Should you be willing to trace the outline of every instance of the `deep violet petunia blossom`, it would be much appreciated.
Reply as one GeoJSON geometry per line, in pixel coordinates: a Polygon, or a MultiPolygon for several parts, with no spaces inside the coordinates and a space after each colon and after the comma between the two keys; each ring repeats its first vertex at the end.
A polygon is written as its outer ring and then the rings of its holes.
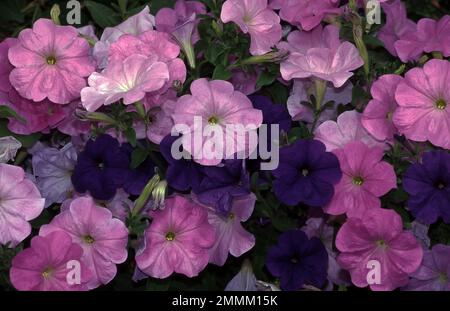
{"type": "Polygon", "coordinates": [[[395,95],[396,100],[399,107],[394,111],[393,121],[400,134],[404,134],[407,139],[422,142],[429,140],[433,145],[447,149],[450,149],[450,112],[450,63],[446,60],[440,60],[434,59],[427,62],[423,68],[414,68],[408,71],[405,75],[405,79],[398,85],[395,95]]]}
{"type": "Polygon", "coordinates": [[[338,183],[342,176],[338,159],[335,155],[325,150],[325,145],[319,141],[315,140],[300,140],[289,146],[283,147],[280,151],[280,163],[277,169],[272,172],[276,179],[273,184],[274,193],[281,202],[290,205],[295,205],[301,202],[312,206],[319,207],[326,205],[331,199],[334,193],[334,186],[338,183]]]}
{"type": "Polygon", "coordinates": [[[369,102],[364,111],[361,118],[361,122],[368,133],[378,140],[383,141],[385,140],[392,141],[394,137],[394,134],[397,134],[397,130],[392,121],[393,115],[397,107],[397,104],[395,98],[395,92],[398,85],[404,80],[401,76],[393,74],[387,74],[378,78],[378,80],[373,83],[371,89],[371,94],[373,99],[369,102]]]}
{"type": "Polygon", "coordinates": [[[72,239],[72,241],[82,247],[83,251],[83,255],[81,259],[84,264],[92,269],[93,273],[93,277],[87,284],[88,289],[92,289],[97,287],[102,284],[107,284],[114,278],[117,272],[116,264],[123,263],[127,258],[128,229],[124,223],[117,218],[113,218],[111,213],[108,209],[96,205],[92,198],[88,197],[80,197],[71,202],[69,208],[58,215],[48,224],[41,227],[39,233],[40,236],[47,236],[55,232],[66,232],[72,239]]]}
{"type": "Polygon", "coordinates": [[[86,84],[85,78],[95,70],[94,62],[89,55],[89,43],[84,39],[79,37],[76,28],[69,26],[62,26],[56,25],[50,20],[41,18],[35,22],[32,29],[26,29],[19,32],[18,43],[10,48],[8,54],[9,60],[14,67],[10,75],[11,84],[23,97],[37,102],[47,99],[58,104],[66,104],[79,97],[80,91],[86,84]]]}
{"type": "Polygon", "coordinates": [[[386,162],[382,161],[383,151],[380,147],[369,147],[362,142],[358,141],[354,141],[345,145],[343,148],[334,150],[333,153],[338,157],[343,176],[339,183],[335,187],[335,192],[333,198],[324,209],[327,214],[338,215],[346,213],[347,217],[364,217],[369,210],[380,208],[381,203],[379,198],[398,186],[395,172],[393,166],[386,162]]]}
{"type": "Polygon", "coordinates": [[[421,163],[414,163],[405,172],[403,178],[403,183],[404,189],[409,195],[407,205],[413,215],[423,223],[428,224],[435,223],[441,216],[446,223],[450,223],[450,154],[446,151],[432,151],[423,154],[421,163]]]}
{"type": "Polygon", "coordinates": [[[422,264],[418,270],[412,274],[409,283],[402,290],[413,291],[450,291],[450,246],[441,244],[436,244],[431,249],[424,252],[422,264]]]}
{"type": "Polygon", "coordinates": [[[279,236],[277,245],[271,247],[268,251],[266,259],[266,265],[270,273],[274,276],[279,278],[281,283],[282,290],[300,290],[305,285],[312,285],[319,288],[325,284],[327,276],[328,256],[326,249],[318,237],[313,237],[310,240],[303,231],[299,230],[289,230],[279,236]]]}
{"type": "Polygon", "coordinates": [[[408,276],[417,270],[421,264],[423,253],[422,247],[412,233],[403,230],[403,224],[401,218],[395,211],[378,208],[368,210],[363,218],[356,218],[350,217],[342,226],[338,232],[336,238],[336,247],[341,252],[338,258],[339,265],[350,272],[352,283],[358,287],[366,287],[368,284],[372,290],[379,290],[384,291],[393,290],[408,283],[408,276]],[[372,260],[378,262],[379,266],[379,279],[369,285],[368,280],[372,260]]]}
{"type": "Polygon", "coordinates": [[[87,283],[92,279],[93,275],[90,267],[85,264],[81,259],[83,254],[83,250],[78,244],[74,243],[69,234],[59,231],[50,234],[44,237],[40,236],[35,236],[31,241],[31,246],[18,253],[12,260],[10,272],[10,278],[11,282],[16,289],[20,291],[84,291],[88,290],[87,283]],[[74,279],[72,283],[68,282],[68,277],[74,267],[79,267],[80,271],[79,280],[74,279]],[[79,264],[70,265],[71,260],[79,264]]]}
{"type": "Polygon", "coordinates": [[[175,272],[191,277],[197,276],[206,266],[209,260],[209,249],[214,245],[215,239],[215,232],[213,227],[208,222],[208,216],[205,208],[187,198],[179,195],[165,199],[165,210],[151,211],[152,222],[145,232],[145,247],[136,254],[136,262],[139,269],[146,274],[155,278],[166,278],[175,272]]]}
{"type": "Polygon", "coordinates": [[[249,33],[251,38],[250,53],[253,55],[261,55],[271,51],[271,48],[275,46],[281,39],[282,35],[282,30],[279,17],[268,5],[268,0],[228,0],[223,3],[221,14],[221,19],[224,23],[233,22],[237,24],[244,33],[249,33]]]}
{"type": "Polygon", "coordinates": [[[25,177],[25,172],[21,167],[5,164],[0,164],[0,244],[5,245],[10,242],[10,246],[14,247],[26,238],[31,232],[31,225],[27,222],[34,219],[40,215],[44,207],[45,199],[41,197],[39,191],[32,181],[25,177]]]}

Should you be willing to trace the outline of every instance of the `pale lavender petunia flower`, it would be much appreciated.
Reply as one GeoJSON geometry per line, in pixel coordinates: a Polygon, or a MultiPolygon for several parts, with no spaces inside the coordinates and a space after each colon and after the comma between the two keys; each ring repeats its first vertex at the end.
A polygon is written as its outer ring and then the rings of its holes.
{"type": "Polygon", "coordinates": [[[5,136],[0,138],[0,163],[6,163],[11,160],[15,157],[17,152],[22,146],[22,144],[15,138],[11,136],[5,136]]]}

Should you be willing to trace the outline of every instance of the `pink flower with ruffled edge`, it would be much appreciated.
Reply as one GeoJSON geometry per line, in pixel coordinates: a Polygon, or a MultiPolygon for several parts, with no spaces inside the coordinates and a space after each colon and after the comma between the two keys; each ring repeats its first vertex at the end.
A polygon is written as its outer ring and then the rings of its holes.
{"type": "Polygon", "coordinates": [[[283,79],[288,80],[296,78],[308,78],[313,77],[332,82],[335,88],[339,88],[353,75],[352,71],[362,66],[364,63],[356,47],[349,42],[340,42],[339,35],[339,30],[336,26],[330,25],[323,28],[319,26],[311,32],[299,31],[294,31],[289,34],[287,42],[283,42],[278,45],[280,49],[290,50],[289,58],[281,63],[280,69],[283,79]]]}
{"type": "Polygon", "coordinates": [[[255,149],[248,142],[248,135],[256,130],[262,123],[262,113],[259,109],[254,109],[250,100],[243,94],[234,90],[233,84],[220,80],[209,81],[203,78],[194,81],[191,85],[190,89],[192,95],[185,95],[179,98],[177,102],[177,108],[175,112],[172,116],[176,125],[183,125],[182,134],[187,134],[182,137],[183,148],[193,156],[193,160],[203,165],[213,166],[218,164],[224,159],[232,158],[237,153],[242,153],[247,156],[255,149]],[[215,143],[218,139],[212,134],[200,137],[203,140],[197,141],[195,135],[201,130],[203,131],[206,127],[222,132],[222,141],[215,143]],[[241,131],[226,131],[226,125],[243,127],[241,131]],[[202,128],[197,128],[198,124],[194,121],[196,116],[200,119],[202,128]]]}
{"type": "Polygon", "coordinates": [[[9,78],[10,73],[15,67],[9,62],[8,55],[9,48],[19,42],[16,38],[7,38],[0,43],[0,91],[8,93],[12,87],[9,78]]]}
{"type": "Polygon", "coordinates": [[[404,79],[398,86],[396,90],[395,97],[399,107],[394,111],[393,121],[399,132],[409,139],[420,142],[430,141],[433,145],[447,149],[450,149],[450,111],[450,63],[445,60],[431,60],[425,64],[423,68],[414,68],[407,72],[404,79]]]}
{"type": "Polygon", "coordinates": [[[402,38],[406,35],[415,31],[416,29],[416,24],[412,21],[407,18],[407,14],[406,10],[405,5],[401,0],[396,0],[391,3],[383,3],[382,7],[386,15],[386,24],[382,27],[378,33],[378,38],[383,42],[385,47],[392,55],[397,56],[397,53],[395,49],[395,42],[402,38]]]}
{"type": "Polygon", "coordinates": [[[47,19],[39,19],[34,24],[32,29],[26,29],[21,31],[18,38],[18,43],[10,48],[8,54],[9,60],[14,67],[9,77],[12,85],[23,97],[38,102],[47,98],[51,101],[58,104],[66,104],[79,97],[80,90],[86,85],[85,78],[91,74],[95,69],[94,63],[89,56],[89,45],[87,41],[79,37],[76,28],[69,26],[59,26],[47,19]]]}
{"type": "Polygon", "coordinates": [[[400,40],[396,41],[394,46],[399,58],[404,62],[414,61],[418,60],[423,53],[441,52],[445,58],[450,56],[450,15],[446,15],[438,21],[428,18],[424,18],[418,21],[416,31],[407,34],[400,38],[400,40]]]}
{"type": "Polygon", "coordinates": [[[365,130],[361,123],[361,114],[353,110],[351,111],[347,111],[338,116],[337,121],[328,120],[323,123],[315,130],[315,138],[325,144],[327,151],[332,151],[338,148],[342,148],[348,143],[354,141],[361,141],[370,147],[378,146],[384,149],[389,147],[386,143],[378,141],[365,130]]]}
{"type": "Polygon", "coordinates": [[[101,70],[107,66],[110,45],[118,40],[123,35],[127,34],[136,36],[149,30],[152,30],[155,24],[155,18],[150,13],[149,7],[145,6],[138,14],[130,17],[122,23],[114,27],[109,27],[105,28],[99,41],[94,45],[93,52],[94,57],[97,62],[97,65],[101,70]]]}
{"type": "Polygon", "coordinates": [[[102,284],[107,284],[113,279],[116,274],[117,270],[116,264],[123,263],[127,258],[128,230],[124,223],[118,219],[112,217],[111,213],[108,209],[96,205],[92,198],[88,197],[81,197],[71,201],[69,208],[63,211],[52,220],[50,224],[41,226],[39,233],[40,236],[47,236],[52,233],[62,231],[69,234],[73,241],[82,247],[83,251],[83,255],[82,260],[85,265],[92,268],[94,276],[87,284],[89,290],[97,287],[102,284]]]}
{"type": "Polygon", "coordinates": [[[0,163],[0,220],[0,244],[5,245],[10,241],[10,246],[14,247],[26,238],[31,232],[31,227],[28,221],[32,220],[39,216],[44,208],[45,200],[41,195],[34,183],[25,177],[25,172],[21,167],[0,163]]]}
{"type": "Polygon", "coordinates": [[[395,211],[378,208],[369,210],[362,218],[349,218],[340,229],[336,237],[336,247],[341,252],[338,258],[338,262],[341,267],[349,271],[351,275],[352,283],[358,287],[364,287],[369,285],[372,290],[379,291],[389,291],[408,284],[409,276],[419,268],[423,255],[422,247],[412,233],[407,231],[403,231],[403,224],[400,216],[395,211]],[[379,261],[380,267],[380,284],[368,284],[368,274],[371,270],[372,265],[367,266],[371,260],[379,261]]]}
{"type": "Polygon", "coordinates": [[[272,7],[281,9],[279,13],[281,19],[282,19],[293,25],[300,26],[308,32],[320,24],[323,19],[330,15],[338,15],[342,13],[339,7],[339,0],[313,0],[315,1],[307,0],[275,0],[271,5],[272,7]]]}
{"type": "Polygon", "coordinates": [[[359,141],[355,141],[345,145],[342,149],[337,149],[332,152],[338,157],[343,176],[339,183],[335,187],[335,193],[330,203],[323,209],[326,213],[334,215],[346,214],[349,217],[364,217],[368,211],[381,207],[380,197],[397,187],[397,181],[393,166],[386,162],[381,161],[384,154],[382,149],[378,147],[371,148],[359,141]]]}
{"type": "Polygon", "coordinates": [[[238,257],[252,249],[255,244],[255,239],[254,235],[245,230],[241,223],[247,221],[250,217],[255,206],[256,198],[254,194],[251,194],[246,196],[234,199],[231,210],[226,216],[219,214],[215,208],[207,207],[208,215],[208,221],[215,229],[217,239],[214,245],[210,250],[210,262],[220,266],[224,265],[228,257],[228,252],[235,257],[238,257]]]}
{"type": "Polygon", "coordinates": [[[12,261],[10,272],[10,278],[11,282],[16,289],[22,291],[87,291],[87,284],[93,276],[90,268],[82,262],[83,249],[75,243],[73,243],[71,237],[65,232],[59,231],[52,233],[45,237],[39,236],[35,236],[31,241],[31,246],[17,254],[12,261]],[[73,284],[68,282],[68,277],[73,269],[70,263],[72,261],[79,263],[80,273],[79,283],[74,280],[73,284]]]}
{"type": "Polygon", "coordinates": [[[373,98],[366,107],[361,118],[361,122],[365,129],[374,137],[378,140],[383,141],[385,140],[392,141],[394,137],[394,134],[397,134],[397,130],[392,122],[393,114],[397,107],[397,104],[395,98],[395,93],[397,86],[404,80],[401,76],[393,74],[382,75],[377,81],[375,81],[371,88],[371,94],[373,98]]]}
{"type": "Polygon", "coordinates": [[[221,14],[221,19],[224,23],[233,22],[237,24],[244,33],[249,33],[251,38],[250,54],[254,55],[261,55],[271,51],[271,48],[277,44],[281,40],[282,32],[279,16],[272,10],[268,6],[268,0],[228,0],[223,3],[221,14]]]}
{"type": "Polygon", "coordinates": [[[109,105],[123,98],[124,105],[129,105],[143,99],[147,92],[157,91],[162,88],[169,79],[169,72],[166,64],[157,60],[156,56],[152,57],[146,57],[142,55],[133,54],[121,61],[110,62],[107,68],[101,73],[94,72],[89,78],[89,86],[81,90],[81,97],[82,105],[89,111],[94,111],[104,105],[109,105]]]}
{"type": "Polygon", "coordinates": [[[152,222],[145,233],[145,247],[136,255],[136,261],[138,268],[148,275],[155,278],[166,278],[175,272],[183,274],[189,277],[197,276],[206,266],[209,260],[209,251],[214,244],[215,240],[214,228],[208,222],[208,215],[205,208],[182,196],[175,196],[166,199],[165,204],[165,210],[151,211],[152,222]]]}

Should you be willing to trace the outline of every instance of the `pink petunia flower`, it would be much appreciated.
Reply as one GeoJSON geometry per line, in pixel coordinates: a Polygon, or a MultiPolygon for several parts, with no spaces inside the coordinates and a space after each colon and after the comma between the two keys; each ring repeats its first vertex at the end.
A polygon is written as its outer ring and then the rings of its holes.
{"type": "Polygon", "coordinates": [[[407,18],[407,14],[405,4],[400,0],[396,0],[390,3],[383,3],[382,7],[386,15],[386,24],[382,27],[378,33],[378,38],[383,42],[385,47],[392,55],[397,56],[397,53],[394,46],[395,42],[402,38],[406,35],[415,31],[416,29],[416,25],[414,22],[407,18]]]}
{"type": "Polygon", "coordinates": [[[394,139],[394,134],[397,134],[397,130],[392,122],[393,114],[397,107],[397,104],[395,98],[395,93],[397,86],[404,80],[401,76],[393,74],[382,75],[377,81],[375,81],[371,88],[371,94],[373,98],[366,107],[361,118],[361,122],[365,129],[374,137],[378,140],[382,141],[386,140],[390,141],[394,139]]]}
{"type": "Polygon", "coordinates": [[[280,10],[279,14],[281,19],[282,19],[293,25],[300,26],[308,32],[320,24],[322,20],[328,16],[341,14],[341,11],[339,7],[339,0],[319,0],[321,1],[313,0],[277,0],[272,2],[272,7],[279,8],[280,10]]]}
{"type": "Polygon", "coordinates": [[[256,133],[257,128],[262,124],[262,111],[254,109],[250,100],[242,93],[235,91],[231,83],[220,80],[209,81],[203,78],[194,81],[191,85],[191,95],[184,95],[177,100],[177,109],[172,116],[176,125],[184,125],[181,129],[183,136],[182,140],[183,148],[192,155],[194,160],[203,165],[217,165],[224,159],[232,158],[237,152],[248,156],[253,151],[255,146],[250,146],[247,139],[251,133],[256,133]],[[198,140],[197,136],[201,129],[204,135],[198,140]],[[229,129],[236,124],[237,129],[229,129]]]}
{"type": "Polygon", "coordinates": [[[107,284],[113,279],[116,274],[117,270],[116,264],[123,263],[127,258],[128,230],[124,223],[118,219],[112,217],[111,213],[108,209],[96,205],[92,198],[88,197],[81,197],[71,201],[69,208],[63,211],[52,220],[50,224],[41,226],[39,233],[40,236],[47,236],[53,232],[58,232],[62,231],[68,233],[74,242],[81,246],[83,250],[83,255],[82,260],[85,265],[92,268],[94,276],[87,284],[88,289],[92,289],[97,287],[102,284],[107,284]]]}
{"type": "Polygon", "coordinates": [[[261,55],[271,51],[271,48],[277,44],[281,39],[282,35],[282,31],[279,17],[273,10],[268,7],[268,0],[228,0],[223,3],[221,14],[221,19],[224,23],[233,22],[237,24],[244,33],[249,33],[251,38],[250,54],[255,55],[261,55]]]}
{"type": "Polygon", "coordinates": [[[347,111],[338,116],[337,121],[326,121],[317,128],[315,132],[315,138],[325,144],[327,151],[332,151],[338,148],[342,148],[348,143],[354,141],[363,141],[367,146],[372,147],[377,146],[383,148],[389,147],[386,143],[378,141],[365,130],[361,123],[361,114],[353,110],[351,111],[347,111]]]}
{"type": "Polygon", "coordinates": [[[296,78],[308,78],[313,77],[332,82],[335,88],[339,88],[353,75],[352,71],[362,66],[364,63],[356,47],[349,42],[340,42],[339,35],[339,30],[336,26],[330,25],[323,28],[320,26],[310,32],[300,31],[294,31],[289,34],[287,43],[283,42],[279,44],[279,48],[291,51],[288,59],[282,62],[280,69],[283,79],[288,80],[296,78]]]}
{"type": "Polygon", "coordinates": [[[176,108],[176,101],[169,99],[159,105],[151,107],[147,113],[149,119],[148,120],[147,131],[146,133],[149,140],[156,144],[160,143],[164,137],[171,133],[174,123],[172,116],[175,112],[176,108]]]}
{"type": "Polygon", "coordinates": [[[133,54],[121,61],[110,62],[107,68],[101,73],[94,72],[89,78],[89,86],[81,90],[81,100],[84,107],[89,111],[94,111],[104,105],[110,105],[122,98],[125,105],[132,104],[144,98],[147,92],[157,91],[162,88],[169,79],[169,72],[166,64],[157,60],[156,56],[152,57],[147,57],[137,54],[133,54]]]}
{"type": "Polygon", "coordinates": [[[350,272],[353,284],[360,288],[369,285],[372,290],[388,291],[406,285],[410,275],[418,269],[422,261],[423,251],[420,244],[411,232],[403,231],[403,226],[401,218],[395,211],[378,208],[369,210],[362,218],[349,218],[336,235],[336,247],[341,252],[338,258],[339,265],[350,272]],[[375,271],[374,275],[368,275],[370,271],[375,271]],[[368,284],[369,277],[374,281],[368,284]],[[378,280],[375,272],[379,272],[378,280]]]}
{"type": "Polygon", "coordinates": [[[405,35],[395,42],[395,49],[400,59],[404,62],[414,61],[418,60],[423,53],[441,52],[445,58],[450,56],[450,15],[446,15],[438,21],[428,18],[424,18],[418,21],[416,31],[405,35]]]}
{"type": "Polygon", "coordinates": [[[41,196],[36,186],[29,179],[25,178],[24,170],[21,167],[0,163],[0,244],[5,245],[10,241],[10,246],[14,247],[26,238],[31,232],[31,227],[28,221],[32,220],[39,216],[44,207],[45,201],[41,196]]]}
{"type": "Polygon", "coordinates": [[[334,150],[333,153],[338,157],[343,176],[339,183],[335,187],[335,193],[330,203],[323,209],[326,213],[334,215],[346,214],[349,217],[364,217],[368,211],[381,207],[380,197],[397,187],[396,175],[393,166],[386,162],[382,161],[383,153],[383,149],[376,147],[371,148],[359,141],[355,141],[347,144],[341,149],[334,150]]]}
{"type": "Polygon", "coordinates": [[[437,60],[433,59],[426,63],[423,68],[414,68],[407,72],[404,79],[398,86],[395,95],[396,100],[399,106],[394,113],[393,121],[399,132],[409,139],[420,142],[429,141],[436,146],[441,147],[450,150],[450,109],[450,63],[445,60],[437,60]]]}
{"type": "Polygon", "coordinates": [[[12,261],[12,266],[10,270],[10,278],[11,282],[16,289],[22,291],[86,291],[88,283],[93,275],[90,269],[81,259],[83,254],[83,250],[80,246],[73,242],[70,236],[66,232],[58,231],[52,233],[45,237],[39,236],[35,236],[31,241],[31,246],[17,254],[12,261]],[[79,276],[76,275],[76,269],[79,268],[79,276]],[[71,271],[74,270],[73,279],[71,271]]]}
{"type": "Polygon", "coordinates": [[[93,54],[99,68],[102,69],[106,67],[108,63],[108,58],[110,45],[118,40],[123,35],[127,34],[136,36],[149,30],[152,30],[155,24],[155,18],[150,13],[149,7],[145,6],[138,14],[130,17],[122,23],[114,27],[109,27],[105,28],[99,41],[94,45],[93,54]]]}
{"type": "Polygon", "coordinates": [[[215,237],[214,229],[208,222],[206,209],[203,207],[182,196],[174,196],[165,200],[165,210],[151,211],[152,222],[145,234],[145,247],[136,255],[136,261],[138,268],[148,275],[155,278],[165,278],[169,276],[174,272],[183,274],[189,277],[197,276],[206,266],[209,260],[209,250],[214,245],[215,237]]]}
{"type": "Polygon", "coordinates": [[[88,134],[91,129],[91,122],[84,120],[82,120],[76,116],[76,109],[82,109],[82,105],[80,100],[78,100],[62,107],[65,115],[65,118],[60,122],[51,127],[56,127],[59,131],[67,135],[74,137],[78,136],[82,134],[88,134]]]}
{"type": "Polygon", "coordinates": [[[95,69],[94,63],[89,56],[89,45],[87,41],[79,37],[76,28],[69,26],[59,26],[47,19],[39,19],[34,24],[32,29],[26,29],[21,31],[18,38],[18,43],[10,48],[8,54],[9,60],[14,67],[10,75],[10,81],[13,86],[23,97],[38,102],[47,98],[51,101],[58,104],[66,104],[79,97],[80,90],[86,85],[85,78],[91,74],[95,69]]]}
{"type": "Polygon", "coordinates": [[[14,67],[9,61],[8,56],[8,52],[10,47],[18,43],[18,40],[15,38],[7,38],[0,43],[0,91],[8,93],[12,87],[9,78],[9,76],[14,67]]]}
{"type": "Polygon", "coordinates": [[[208,213],[208,221],[215,229],[217,239],[214,245],[210,250],[210,262],[220,266],[224,265],[228,257],[228,252],[235,257],[238,257],[250,250],[255,244],[255,237],[243,228],[241,222],[247,221],[250,217],[255,206],[256,198],[254,194],[250,194],[250,195],[234,199],[231,210],[226,216],[219,214],[215,208],[207,207],[208,213]]]}

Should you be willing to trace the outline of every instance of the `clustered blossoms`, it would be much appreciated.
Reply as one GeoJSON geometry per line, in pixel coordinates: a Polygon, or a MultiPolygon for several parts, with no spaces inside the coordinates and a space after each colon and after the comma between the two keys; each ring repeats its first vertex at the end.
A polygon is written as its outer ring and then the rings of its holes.
{"type": "Polygon", "coordinates": [[[364,1],[320,0],[237,0],[195,1],[177,0],[173,7],[165,7],[151,13],[147,5],[139,12],[125,1],[121,14],[99,21],[94,7],[82,8],[93,17],[89,25],[80,28],[61,24],[62,16],[40,18],[0,44],[0,261],[8,266],[0,268],[0,285],[22,290],[86,291],[98,288],[183,289],[266,290],[335,290],[353,286],[373,290],[450,290],[450,15],[412,20],[402,0],[380,1],[384,18],[380,28],[369,24],[364,1]],[[120,15],[124,21],[111,24],[120,15]]]}

